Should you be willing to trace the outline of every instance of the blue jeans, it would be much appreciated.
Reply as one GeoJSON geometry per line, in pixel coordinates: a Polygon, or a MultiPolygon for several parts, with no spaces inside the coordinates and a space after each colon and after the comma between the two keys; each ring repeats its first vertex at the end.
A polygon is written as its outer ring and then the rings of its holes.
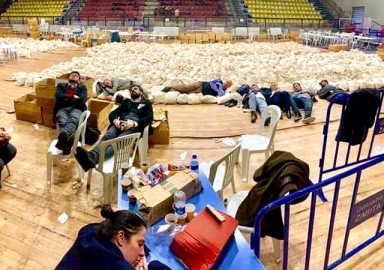
{"type": "Polygon", "coordinates": [[[5,165],[7,165],[16,155],[17,151],[15,147],[11,144],[9,143],[0,149],[0,180],[1,178],[1,173],[5,165]]]}
{"type": "Polygon", "coordinates": [[[256,94],[252,92],[249,96],[249,101],[248,101],[251,112],[256,112],[257,108],[260,112],[261,115],[266,108],[267,106],[267,104],[264,98],[257,96],[256,95],[256,94]]]}
{"type": "Polygon", "coordinates": [[[274,95],[267,100],[268,105],[275,105],[279,107],[280,107],[281,110],[286,111],[290,110],[291,104],[291,98],[290,94],[286,91],[280,91],[275,93],[274,94],[274,95]]]}
{"type": "Polygon", "coordinates": [[[69,107],[58,110],[56,115],[56,119],[59,125],[60,131],[60,132],[65,131],[68,133],[68,137],[74,134],[76,131],[82,111],[78,109],[70,107],[69,107]]]}
{"type": "MultiPolygon", "coordinates": [[[[137,127],[128,129],[129,130],[122,131],[118,130],[114,125],[111,125],[108,129],[106,133],[94,148],[89,152],[90,156],[90,158],[93,162],[94,164],[98,164],[99,160],[100,148],[101,143],[119,137],[135,133],[138,133],[139,131],[137,127]]],[[[112,147],[108,147],[106,150],[105,155],[105,159],[107,159],[113,156],[114,152],[112,147]]]]}
{"type": "Polygon", "coordinates": [[[311,116],[313,103],[311,99],[310,98],[300,97],[291,97],[291,102],[293,110],[295,114],[296,115],[300,115],[299,108],[304,108],[305,114],[305,118],[307,118],[311,116]]]}

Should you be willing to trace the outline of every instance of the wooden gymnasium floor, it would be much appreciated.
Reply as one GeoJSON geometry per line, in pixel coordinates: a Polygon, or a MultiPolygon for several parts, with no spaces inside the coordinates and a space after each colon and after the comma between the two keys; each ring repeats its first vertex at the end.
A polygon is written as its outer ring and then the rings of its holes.
{"type": "MultiPolygon", "coordinates": [[[[99,213],[92,208],[97,204],[86,191],[84,186],[76,190],[72,189],[72,184],[77,178],[77,171],[73,161],[62,161],[55,169],[54,177],[55,181],[51,188],[46,185],[46,151],[56,132],[44,127],[35,128],[29,123],[15,120],[15,115],[6,113],[6,108],[12,108],[14,99],[33,90],[32,88],[14,86],[13,82],[3,81],[10,78],[12,72],[21,71],[31,72],[41,70],[62,61],[69,61],[74,56],[82,56],[84,49],[65,51],[57,51],[50,54],[34,56],[30,59],[21,59],[16,63],[11,63],[0,67],[1,90],[0,109],[0,125],[8,129],[12,127],[12,143],[18,148],[18,154],[10,166],[13,175],[7,178],[0,196],[0,269],[53,269],[72,244],[80,228],[88,223],[100,221],[99,213]],[[58,223],[57,217],[65,211],[70,217],[65,224],[58,223]]],[[[208,117],[223,114],[223,107],[215,105],[203,105],[201,106],[167,106],[171,120],[171,144],[166,146],[156,145],[151,148],[149,154],[149,162],[179,162],[181,153],[186,151],[197,154],[201,162],[217,159],[231,149],[220,142],[216,143],[212,138],[234,135],[234,128],[251,133],[258,126],[249,122],[250,115],[242,113],[238,108],[224,109],[226,117],[208,117]],[[193,129],[199,127],[204,136],[193,137],[193,129]],[[190,125],[192,119],[196,121],[190,125]]],[[[316,181],[318,173],[318,162],[321,151],[323,125],[319,122],[309,126],[292,125],[292,120],[285,119],[278,125],[282,128],[277,132],[275,141],[276,149],[289,151],[310,164],[312,179],[316,181]]],[[[303,269],[305,249],[309,199],[303,203],[292,207],[289,269],[303,269]]],[[[331,203],[322,203],[318,200],[313,247],[311,269],[322,269],[325,246],[331,203]]],[[[340,253],[345,227],[350,195],[353,187],[353,179],[348,179],[342,183],[334,234],[331,259],[335,259],[340,253]]],[[[384,241],[380,240],[337,269],[384,269],[384,241]]],[[[364,173],[358,199],[364,198],[382,189],[384,185],[382,180],[383,164],[364,173]]],[[[352,231],[350,238],[351,246],[366,238],[375,227],[375,217],[352,231]]],[[[280,269],[282,264],[274,264],[271,241],[267,238],[262,240],[262,262],[269,269],[280,269]]],[[[245,184],[240,181],[240,169],[237,165],[235,175],[237,189],[249,189],[254,185],[253,180],[245,184]]],[[[263,161],[263,155],[253,155],[249,171],[253,172],[263,161]]],[[[315,106],[314,114],[319,120],[325,117],[325,107],[320,103],[315,106]]],[[[376,143],[376,151],[384,152],[384,142],[381,137],[376,143]]],[[[328,198],[332,198],[333,186],[325,190],[328,198]]],[[[335,134],[337,121],[331,125],[331,133],[335,134]]],[[[229,187],[225,193],[228,198],[232,192],[229,187]]]]}

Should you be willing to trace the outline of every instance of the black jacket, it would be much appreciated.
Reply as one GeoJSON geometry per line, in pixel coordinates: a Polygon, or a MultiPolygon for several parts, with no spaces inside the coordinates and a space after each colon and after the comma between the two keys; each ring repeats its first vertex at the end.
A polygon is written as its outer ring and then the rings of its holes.
{"type": "MultiPolygon", "coordinates": [[[[236,218],[240,225],[253,227],[255,218],[261,208],[283,196],[287,193],[291,193],[310,186],[309,175],[309,167],[307,163],[297,158],[292,153],[280,151],[275,151],[267,161],[260,168],[255,171],[253,178],[258,184],[253,187],[245,199],[240,205],[236,214],[236,218]]],[[[282,241],[284,234],[284,229],[282,220],[280,207],[279,207],[268,212],[261,221],[261,236],[264,237],[265,235],[273,237],[282,241]]],[[[291,202],[295,204],[305,200],[308,195],[291,202]]]]}
{"type": "Polygon", "coordinates": [[[379,105],[380,105],[380,92],[374,89],[362,89],[356,91],[351,94],[348,100],[347,106],[345,110],[344,116],[340,124],[338,132],[336,138],[337,141],[347,142],[351,141],[351,145],[357,145],[362,143],[366,140],[368,133],[369,128],[373,126],[379,105]]]}
{"type": "Polygon", "coordinates": [[[66,93],[67,90],[69,85],[68,83],[59,83],[56,88],[56,99],[53,116],[54,123],[56,120],[56,114],[60,109],[68,107],[71,107],[79,109],[83,112],[87,109],[86,103],[87,99],[87,88],[82,84],[78,84],[75,93],[79,98],[77,99],[72,98],[68,95],[66,93]]]}
{"type": "Polygon", "coordinates": [[[330,101],[335,97],[341,94],[347,93],[342,89],[340,88],[335,88],[337,87],[330,85],[326,85],[328,86],[323,87],[319,90],[318,94],[321,99],[326,99],[329,101],[330,101]]]}
{"type": "MultiPolygon", "coordinates": [[[[140,104],[144,104],[139,109],[139,113],[138,130],[142,133],[145,128],[145,127],[149,125],[149,133],[151,134],[153,133],[151,125],[153,120],[153,110],[151,102],[147,99],[141,99],[140,104]]],[[[113,125],[113,121],[118,118],[123,119],[128,115],[131,109],[132,103],[133,102],[129,99],[124,99],[124,100],[120,106],[116,109],[110,113],[109,118],[110,124],[113,125]]]]}
{"type": "MultiPolygon", "coordinates": [[[[97,236],[97,223],[87,225],[80,230],[78,236],[73,245],[68,251],[54,270],[108,270],[112,269],[121,270],[136,270],[124,259],[123,255],[115,243],[108,239],[97,236]]],[[[156,261],[149,263],[148,270],[170,270],[170,268],[156,261]]]]}

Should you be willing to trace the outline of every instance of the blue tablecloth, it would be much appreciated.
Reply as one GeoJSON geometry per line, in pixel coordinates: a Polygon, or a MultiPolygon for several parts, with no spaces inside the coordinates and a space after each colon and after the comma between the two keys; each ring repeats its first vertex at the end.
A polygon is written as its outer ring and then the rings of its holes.
{"type": "MultiPolygon", "coordinates": [[[[230,239],[213,269],[225,270],[236,269],[249,270],[247,269],[258,270],[266,269],[264,267],[252,251],[239,230],[236,230],[234,236],[230,239]]],[[[175,257],[169,248],[172,238],[168,233],[155,233],[155,232],[159,226],[165,224],[163,219],[161,220],[149,228],[147,233],[146,244],[151,251],[148,261],[155,260],[160,261],[174,270],[184,270],[186,269],[175,257]]],[[[205,208],[206,205],[209,204],[222,211],[226,212],[226,209],[217,195],[214,191],[209,181],[204,173],[200,172],[199,175],[204,190],[200,193],[188,201],[188,203],[193,203],[196,207],[196,212],[198,213],[205,208]]],[[[120,183],[118,186],[118,206],[119,210],[124,209],[128,209],[132,211],[137,211],[137,207],[133,207],[129,205],[127,195],[122,192],[120,183]]]]}

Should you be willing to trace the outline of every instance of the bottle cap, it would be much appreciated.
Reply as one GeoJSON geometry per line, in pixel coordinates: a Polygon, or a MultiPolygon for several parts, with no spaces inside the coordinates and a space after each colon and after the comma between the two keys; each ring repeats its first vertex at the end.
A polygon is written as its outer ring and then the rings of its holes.
{"type": "Polygon", "coordinates": [[[197,155],[195,154],[193,154],[192,157],[193,159],[197,159],[197,155]]]}

